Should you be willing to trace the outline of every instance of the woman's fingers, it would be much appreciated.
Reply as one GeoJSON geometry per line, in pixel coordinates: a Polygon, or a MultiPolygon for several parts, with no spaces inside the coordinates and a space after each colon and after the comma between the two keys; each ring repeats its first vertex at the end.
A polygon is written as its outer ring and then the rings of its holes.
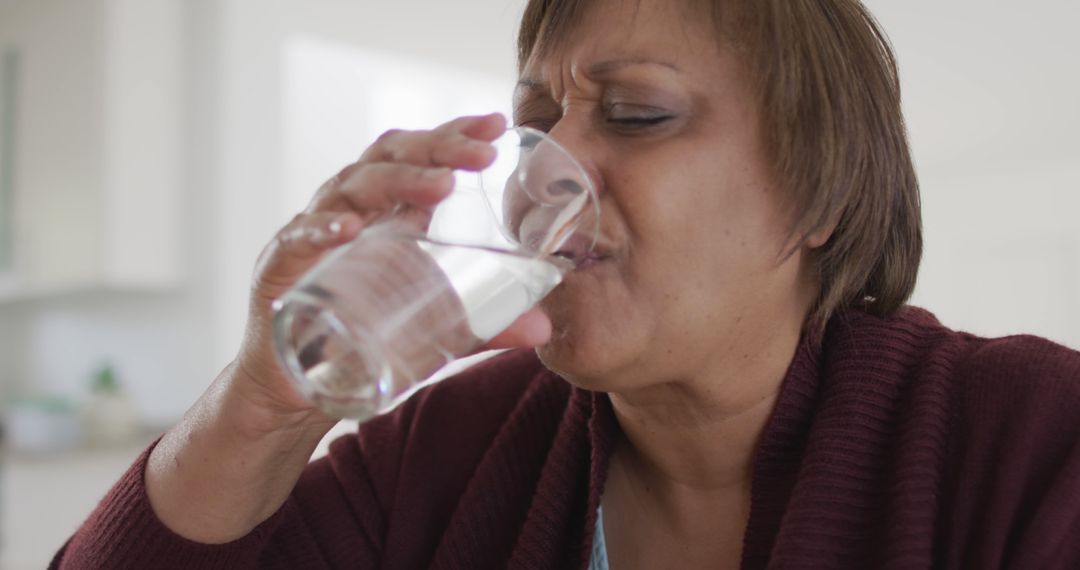
{"type": "Polygon", "coordinates": [[[444,167],[435,168],[391,163],[374,163],[370,164],[358,164],[327,182],[319,191],[306,210],[310,213],[322,211],[354,211],[363,215],[390,210],[399,204],[407,204],[423,209],[431,208],[447,195],[452,189],[454,181],[452,170],[444,167]]]}
{"type": "Polygon", "coordinates": [[[544,345],[549,341],[552,330],[551,321],[543,311],[538,308],[533,308],[522,315],[506,329],[482,347],[483,350],[506,348],[533,347],[544,345]]]}
{"type": "Polygon", "coordinates": [[[379,137],[374,144],[365,151],[359,162],[403,162],[420,166],[442,166],[455,169],[476,170],[486,167],[494,157],[494,150],[489,143],[506,131],[506,119],[499,113],[488,115],[460,117],[429,131],[390,130],[379,137]]]}
{"type": "Polygon", "coordinates": [[[455,131],[444,131],[436,129],[432,131],[410,131],[396,130],[385,133],[368,149],[360,159],[361,163],[387,162],[404,163],[420,166],[445,167],[466,170],[479,170],[489,165],[494,158],[495,152],[489,141],[477,139],[455,131]]]}
{"type": "Polygon", "coordinates": [[[457,129],[463,134],[469,137],[491,142],[503,134],[508,128],[506,119],[501,113],[493,113],[488,115],[464,117],[445,123],[445,127],[451,129],[457,129]]]}
{"type": "Polygon", "coordinates": [[[262,295],[275,298],[291,286],[329,250],[355,239],[365,225],[356,213],[322,212],[298,215],[280,231],[264,250],[257,263],[255,274],[255,287],[262,295]]]}
{"type": "Polygon", "coordinates": [[[495,159],[495,148],[489,143],[506,131],[506,121],[500,114],[460,118],[429,131],[409,131],[393,130],[383,134],[362,156],[359,161],[347,167],[320,188],[306,210],[308,212],[353,210],[368,218],[374,213],[388,210],[402,203],[425,209],[432,207],[451,190],[453,183],[452,170],[480,170],[490,165],[495,159]]]}

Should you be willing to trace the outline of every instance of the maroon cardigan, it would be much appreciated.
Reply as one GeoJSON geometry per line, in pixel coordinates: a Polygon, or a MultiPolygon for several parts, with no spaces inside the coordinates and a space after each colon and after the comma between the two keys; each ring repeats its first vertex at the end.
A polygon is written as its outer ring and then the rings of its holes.
{"type": "MultiPolygon", "coordinates": [[[[854,312],[834,318],[821,342],[802,340],[757,450],[753,472],[751,513],[744,541],[743,568],[1080,568],[1080,354],[1039,338],[1023,336],[989,340],[947,330],[925,311],[910,308],[888,321],[854,312]]],[[[53,565],[62,568],[185,568],[584,569],[587,565],[608,458],[620,433],[606,396],[577,389],[544,369],[530,350],[509,353],[423,391],[395,411],[364,424],[357,435],[336,439],[328,457],[311,463],[283,508],[244,538],[222,546],[190,543],[162,526],[149,507],[142,479],[147,453],[139,459],[58,555],[53,565]]]]}

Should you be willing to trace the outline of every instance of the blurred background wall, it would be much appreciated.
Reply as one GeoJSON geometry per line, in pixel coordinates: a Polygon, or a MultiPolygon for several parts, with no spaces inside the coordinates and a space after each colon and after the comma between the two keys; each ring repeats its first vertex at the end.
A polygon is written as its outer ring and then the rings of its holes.
{"type": "MultiPolygon", "coordinates": [[[[65,446],[65,453],[7,451],[0,462],[0,568],[39,568],[156,430],[175,421],[235,353],[243,329],[248,281],[258,251],[322,181],[359,154],[375,135],[390,126],[423,127],[462,112],[507,110],[514,76],[513,37],[523,0],[397,0],[0,0],[0,142],[0,395],[6,411],[47,396],[52,407],[88,402],[93,373],[108,363],[147,431],[127,444],[65,446]]],[[[894,42],[900,63],[910,135],[923,189],[927,250],[914,302],[929,308],[950,326],[992,336],[1025,330],[1080,348],[1080,159],[1080,78],[1075,70],[1080,43],[1069,27],[1080,15],[1080,5],[1062,0],[1004,3],[871,0],[867,3],[894,42]]]]}

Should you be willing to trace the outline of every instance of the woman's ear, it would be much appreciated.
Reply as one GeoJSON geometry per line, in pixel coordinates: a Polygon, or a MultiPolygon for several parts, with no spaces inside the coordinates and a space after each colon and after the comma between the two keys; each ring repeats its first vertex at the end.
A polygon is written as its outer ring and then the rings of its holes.
{"type": "Polygon", "coordinates": [[[806,236],[804,244],[808,249],[816,249],[826,244],[834,233],[840,222],[843,216],[844,210],[841,210],[834,213],[823,226],[806,236]]]}

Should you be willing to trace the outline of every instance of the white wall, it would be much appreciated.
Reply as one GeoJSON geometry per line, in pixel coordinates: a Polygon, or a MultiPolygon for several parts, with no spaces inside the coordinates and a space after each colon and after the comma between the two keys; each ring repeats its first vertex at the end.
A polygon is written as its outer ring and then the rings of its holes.
{"type": "Polygon", "coordinates": [[[901,70],[905,114],[922,187],[926,250],[914,302],[933,310],[946,324],[988,336],[1030,331],[1080,349],[1080,220],[1080,104],[1080,74],[1076,73],[1080,38],[1072,29],[1080,17],[1080,4],[1064,0],[1036,0],[1022,4],[961,0],[950,2],[868,0],[868,4],[894,43],[901,70]]]}
{"type": "MultiPolygon", "coordinates": [[[[224,161],[221,176],[224,189],[219,213],[222,230],[216,289],[222,294],[216,300],[217,327],[226,337],[217,347],[217,359],[225,359],[233,354],[242,334],[248,282],[253,261],[272,233],[292,216],[275,208],[277,200],[288,200],[300,189],[282,187],[281,171],[276,169],[286,142],[282,140],[283,44],[296,37],[319,37],[370,50],[415,57],[498,78],[514,77],[514,32],[523,1],[479,0],[464,4],[430,0],[406,0],[397,2],[322,0],[230,0],[224,13],[222,136],[224,161]],[[243,219],[244,225],[229,222],[243,219]]],[[[351,156],[358,157],[364,147],[358,145],[351,156]]],[[[324,174],[328,179],[337,168],[324,174]]]]}
{"type": "Polygon", "coordinates": [[[184,68],[186,40],[183,23],[188,10],[183,0],[104,0],[104,123],[103,197],[106,204],[103,234],[105,257],[103,261],[106,284],[112,285],[153,287],[173,285],[180,277],[181,218],[179,209],[183,176],[181,120],[187,85],[184,68]]]}

